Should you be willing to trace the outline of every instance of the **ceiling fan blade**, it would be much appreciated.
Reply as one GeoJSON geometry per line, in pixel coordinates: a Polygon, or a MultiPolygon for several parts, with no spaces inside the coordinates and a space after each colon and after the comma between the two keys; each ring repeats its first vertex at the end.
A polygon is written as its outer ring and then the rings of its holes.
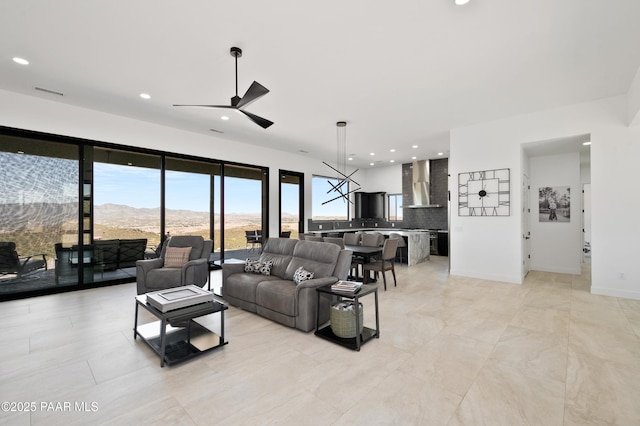
{"type": "Polygon", "coordinates": [[[260,126],[265,129],[274,124],[273,122],[264,118],[258,116],[254,114],[247,112],[243,110],[238,110],[247,116],[254,122],[260,126]]]}
{"type": "Polygon", "coordinates": [[[190,107],[199,107],[218,108],[222,108],[235,109],[237,108],[232,106],[226,105],[189,105],[177,104],[173,104],[174,107],[181,107],[185,106],[190,107]]]}
{"type": "Polygon", "coordinates": [[[243,97],[242,97],[237,105],[238,108],[245,106],[268,93],[269,93],[269,90],[256,81],[254,81],[249,88],[243,97]]]}

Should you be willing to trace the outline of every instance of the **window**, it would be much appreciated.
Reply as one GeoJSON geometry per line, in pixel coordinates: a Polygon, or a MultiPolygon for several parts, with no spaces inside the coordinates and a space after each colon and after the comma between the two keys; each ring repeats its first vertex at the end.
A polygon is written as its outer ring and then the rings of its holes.
{"type": "Polygon", "coordinates": [[[388,194],[388,214],[387,216],[389,221],[403,221],[402,198],[402,194],[388,194]]]}
{"type": "MultiPolygon", "coordinates": [[[[0,301],[28,295],[44,294],[135,280],[135,262],[144,257],[151,257],[165,234],[201,235],[214,241],[213,261],[226,258],[244,257],[247,248],[245,230],[251,230],[267,239],[269,218],[269,168],[235,164],[95,141],[39,133],[0,126],[0,301]],[[4,262],[4,257],[14,259],[14,251],[23,256],[36,255],[30,265],[4,262]]],[[[285,206],[301,204],[302,196],[289,191],[289,186],[302,192],[302,173],[299,182],[285,182],[285,206]]],[[[295,236],[295,225],[303,215],[301,206],[297,222],[294,214],[282,228],[290,228],[295,236]]]]}
{"type": "Polygon", "coordinates": [[[299,233],[303,230],[303,224],[301,218],[305,215],[301,214],[304,207],[301,202],[304,198],[304,174],[300,173],[280,170],[280,234],[289,233],[289,238],[298,238],[299,233]]]}
{"type": "Polygon", "coordinates": [[[224,170],[224,213],[223,217],[225,258],[244,257],[247,244],[246,231],[254,232],[258,237],[259,243],[268,236],[264,227],[267,223],[265,212],[267,194],[265,190],[266,184],[266,171],[257,167],[234,165],[225,165],[224,170]]]}
{"type": "MultiPolygon", "coordinates": [[[[349,202],[342,197],[333,188],[341,184],[342,180],[340,179],[314,175],[312,178],[312,220],[348,220],[349,213],[349,202]]],[[[348,193],[348,184],[344,184],[338,189],[344,194],[348,193]]]]}

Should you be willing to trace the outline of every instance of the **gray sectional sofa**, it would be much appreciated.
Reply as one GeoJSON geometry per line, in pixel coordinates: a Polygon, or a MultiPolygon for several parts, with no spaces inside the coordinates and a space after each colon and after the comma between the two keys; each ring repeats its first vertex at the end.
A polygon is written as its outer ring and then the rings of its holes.
{"type": "MultiPolygon", "coordinates": [[[[224,263],[223,268],[223,285],[222,290],[225,301],[232,305],[257,314],[282,324],[308,332],[315,328],[318,295],[316,291],[317,287],[333,283],[341,279],[346,279],[351,263],[352,252],[333,244],[282,238],[270,238],[265,244],[259,259],[263,267],[261,272],[245,272],[246,263],[224,263]],[[300,281],[297,285],[293,276],[300,267],[314,274],[313,278],[300,281]],[[265,275],[264,265],[271,262],[269,275],[265,275]]],[[[320,318],[321,324],[328,321],[330,300],[321,297],[320,318]]]]}

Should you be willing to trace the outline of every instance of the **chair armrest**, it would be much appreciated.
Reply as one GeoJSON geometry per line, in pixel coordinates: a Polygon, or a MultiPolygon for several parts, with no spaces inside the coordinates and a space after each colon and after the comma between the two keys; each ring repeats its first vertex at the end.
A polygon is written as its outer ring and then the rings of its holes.
{"type": "Polygon", "coordinates": [[[136,268],[143,271],[144,275],[149,271],[153,269],[157,269],[163,267],[164,263],[164,260],[160,258],[155,259],[137,260],[136,263],[136,268]]]}
{"type": "Polygon", "coordinates": [[[34,254],[30,254],[29,256],[21,256],[19,259],[22,265],[21,267],[27,264],[27,262],[31,260],[32,257],[42,256],[42,260],[43,260],[45,265],[45,269],[46,269],[47,263],[47,255],[44,253],[38,253],[34,254]]]}
{"type": "Polygon", "coordinates": [[[25,262],[29,260],[33,257],[42,256],[43,259],[46,263],[46,254],[42,253],[37,253],[39,254],[34,254],[26,256],[21,256],[20,259],[21,261],[25,261],[25,262]]]}
{"type": "Polygon", "coordinates": [[[200,259],[196,259],[188,261],[182,266],[185,267],[189,267],[193,265],[197,265],[205,263],[207,263],[207,260],[203,258],[198,258],[200,259]]]}
{"type": "Polygon", "coordinates": [[[181,285],[189,285],[193,284],[202,287],[208,281],[209,269],[208,260],[204,258],[199,258],[186,262],[182,267],[181,285]]]}

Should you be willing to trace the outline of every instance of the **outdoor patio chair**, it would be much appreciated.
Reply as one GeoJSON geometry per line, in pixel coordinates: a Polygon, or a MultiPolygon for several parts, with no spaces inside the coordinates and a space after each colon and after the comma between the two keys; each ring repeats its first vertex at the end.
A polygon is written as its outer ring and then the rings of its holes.
{"type": "Polygon", "coordinates": [[[10,274],[15,274],[19,277],[41,269],[46,270],[47,267],[46,254],[36,254],[20,257],[17,252],[15,242],[0,242],[0,276],[10,274]]]}

